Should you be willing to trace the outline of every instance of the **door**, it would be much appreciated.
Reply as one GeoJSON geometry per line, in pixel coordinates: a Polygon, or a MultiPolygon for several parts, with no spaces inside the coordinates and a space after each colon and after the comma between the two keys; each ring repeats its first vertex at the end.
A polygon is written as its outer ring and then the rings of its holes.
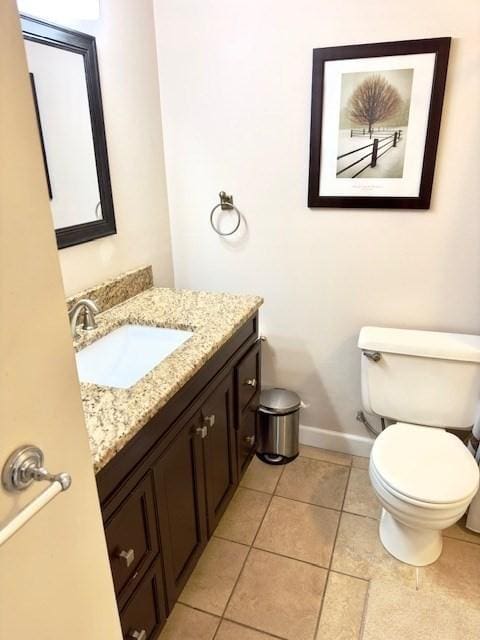
{"type": "Polygon", "coordinates": [[[179,432],[154,465],[155,487],[160,531],[162,553],[163,551],[168,605],[170,610],[178,596],[205,546],[207,541],[202,440],[199,415],[195,414],[192,418],[179,425],[179,432]]]}
{"type": "Polygon", "coordinates": [[[237,478],[237,470],[235,444],[235,431],[233,423],[233,378],[231,372],[215,389],[203,404],[201,412],[202,427],[205,435],[203,439],[204,445],[206,490],[207,514],[209,535],[212,534],[235,489],[237,478]]]}
{"type": "MultiPolygon", "coordinates": [[[[122,637],[115,600],[87,435],[84,422],[57,252],[22,36],[14,0],[3,0],[0,4],[0,52],[1,70],[0,135],[0,419],[1,428],[0,467],[11,452],[21,445],[30,444],[39,446],[45,454],[45,467],[52,472],[68,471],[72,477],[72,488],[58,495],[18,532],[0,547],[0,637],[24,639],[115,640],[122,637]]],[[[38,483],[16,496],[0,488],[0,527],[45,488],[45,483],[38,483]]]]}

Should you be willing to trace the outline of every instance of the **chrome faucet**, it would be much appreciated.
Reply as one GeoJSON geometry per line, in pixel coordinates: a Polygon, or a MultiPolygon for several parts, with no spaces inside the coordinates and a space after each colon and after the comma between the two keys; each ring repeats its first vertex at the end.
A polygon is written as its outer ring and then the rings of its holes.
{"type": "Polygon", "coordinates": [[[82,322],[81,328],[84,330],[91,330],[97,327],[95,319],[95,315],[99,313],[99,309],[95,302],[86,298],[77,301],[71,308],[68,313],[72,335],[74,338],[78,336],[78,322],[80,318],[82,322]]]}

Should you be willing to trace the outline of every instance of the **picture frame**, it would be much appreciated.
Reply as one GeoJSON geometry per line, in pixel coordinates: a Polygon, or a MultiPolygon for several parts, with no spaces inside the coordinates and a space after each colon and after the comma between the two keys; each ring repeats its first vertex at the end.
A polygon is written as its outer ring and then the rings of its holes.
{"type": "Polygon", "coordinates": [[[436,38],[321,48],[313,50],[312,97],[308,207],[428,209],[430,205],[451,38],[436,38]]]}

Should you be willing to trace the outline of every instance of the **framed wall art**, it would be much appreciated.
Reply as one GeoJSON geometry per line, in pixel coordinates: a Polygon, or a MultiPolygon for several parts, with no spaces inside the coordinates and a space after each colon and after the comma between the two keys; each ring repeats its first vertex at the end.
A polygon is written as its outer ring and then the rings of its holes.
{"type": "Polygon", "coordinates": [[[313,55],[312,101],[308,207],[354,207],[412,209],[429,209],[450,47],[450,37],[315,49],[313,55]]]}

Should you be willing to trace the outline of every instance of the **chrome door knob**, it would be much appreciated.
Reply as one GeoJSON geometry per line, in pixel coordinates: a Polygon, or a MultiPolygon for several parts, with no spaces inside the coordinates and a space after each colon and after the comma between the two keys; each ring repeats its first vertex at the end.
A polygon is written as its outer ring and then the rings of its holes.
{"type": "Polygon", "coordinates": [[[246,436],[244,439],[244,441],[247,445],[252,446],[255,444],[255,436],[251,435],[252,436],[246,436]]]}
{"type": "Polygon", "coordinates": [[[243,383],[244,385],[249,386],[253,388],[255,388],[257,384],[256,378],[251,378],[253,379],[246,379],[243,383]]]}
{"type": "Polygon", "coordinates": [[[128,638],[127,640],[146,640],[147,638],[147,634],[146,630],[143,629],[139,631],[135,630],[134,631],[129,633],[128,638]]]}
{"type": "Polygon", "coordinates": [[[212,415],[204,416],[204,419],[203,417],[204,426],[209,427],[213,427],[215,423],[215,414],[210,414],[212,415]]]}
{"type": "Polygon", "coordinates": [[[135,554],[134,549],[131,549],[127,550],[123,550],[118,553],[118,557],[124,561],[127,568],[131,566],[135,559],[135,554]]]}

